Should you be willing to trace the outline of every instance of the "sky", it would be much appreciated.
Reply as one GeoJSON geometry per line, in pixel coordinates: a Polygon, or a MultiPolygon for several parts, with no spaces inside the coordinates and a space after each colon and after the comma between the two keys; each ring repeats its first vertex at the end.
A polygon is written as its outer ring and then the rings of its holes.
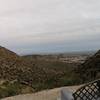
{"type": "Polygon", "coordinates": [[[19,54],[41,53],[49,53],[62,52],[83,51],[96,50],[100,49],[100,0],[0,0],[0,45],[5,47],[19,54]]]}

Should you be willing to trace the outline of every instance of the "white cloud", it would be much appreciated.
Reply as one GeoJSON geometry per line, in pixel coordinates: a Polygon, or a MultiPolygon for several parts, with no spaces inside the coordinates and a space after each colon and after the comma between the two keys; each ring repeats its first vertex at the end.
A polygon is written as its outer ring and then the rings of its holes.
{"type": "Polygon", "coordinates": [[[17,47],[19,45],[23,47],[26,45],[26,48],[28,44],[33,45],[43,44],[47,44],[49,45],[53,43],[66,43],[73,42],[73,43],[78,40],[81,42],[83,39],[84,43],[86,40],[93,40],[97,41],[94,43],[100,42],[99,39],[96,38],[100,36],[100,28],[99,30],[100,22],[100,1],[98,0],[0,0],[0,44],[6,46],[10,48],[14,48],[21,49],[17,47]]]}

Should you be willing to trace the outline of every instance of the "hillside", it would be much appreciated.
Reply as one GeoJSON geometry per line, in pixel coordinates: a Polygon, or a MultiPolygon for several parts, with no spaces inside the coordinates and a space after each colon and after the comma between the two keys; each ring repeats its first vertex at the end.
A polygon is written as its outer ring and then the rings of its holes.
{"type": "Polygon", "coordinates": [[[11,51],[3,47],[0,47],[0,98],[6,97],[19,94],[28,93],[39,91],[46,89],[49,89],[58,87],[71,85],[79,83],[79,81],[73,72],[73,68],[76,68],[77,66],[77,64],[75,63],[68,63],[57,61],[42,60],[32,59],[24,57],[22,57],[11,51]]]}
{"type": "Polygon", "coordinates": [[[82,64],[81,63],[89,56],[73,55],[75,56],[65,55],[46,55],[48,56],[43,55],[21,56],[20,56],[13,52],[3,47],[0,47],[0,98],[16,95],[26,93],[31,93],[39,91],[46,89],[50,89],[58,87],[73,85],[79,84],[88,81],[93,80],[97,78],[100,78],[100,51],[99,51],[93,56],[89,58],[82,64]],[[68,56],[68,60],[67,58],[68,56]]]}
{"type": "Polygon", "coordinates": [[[79,74],[79,75],[81,78],[83,82],[88,81],[89,81],[100,78],[100,49],[96,54],[86,60],[82,65],[78,67],[77,71],[79,74]]]}
{"type": "Polygon", "coordinates": [[[17,78],[19,73],[25,69],[26,68],[24,68],[26,64],[24,62],[21,58],[20,56],[19,56],[15,53],[3,47],[0,47],[0,78],[6,80],[15,80],[17,78]]]}
{"type": "Polygon", "coordinates": [[[17,54],[1,46],[0,47],[0,59],[3,58],[15,58],[19,57],[17,54]]]}

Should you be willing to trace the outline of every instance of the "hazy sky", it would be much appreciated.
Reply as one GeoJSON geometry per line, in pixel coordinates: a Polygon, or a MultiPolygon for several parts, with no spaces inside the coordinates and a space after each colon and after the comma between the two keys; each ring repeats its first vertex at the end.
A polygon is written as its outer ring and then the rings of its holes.
{"type": "Polygon", "coordinates": [[[0,45],[1,45],[10,49],[20,54],[24,53],[28,53],[55,52],[64,52],[77,51],[92,50],[96,50],[100,48],[100,0],[0,0],[0,45]]]}

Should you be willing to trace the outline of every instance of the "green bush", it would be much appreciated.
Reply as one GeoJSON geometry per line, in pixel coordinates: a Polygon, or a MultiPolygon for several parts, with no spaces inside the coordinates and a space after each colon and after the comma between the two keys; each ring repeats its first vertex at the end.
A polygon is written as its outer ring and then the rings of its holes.
{"type": "Polygon", "coordinates": [[[17,95],[21,93],[21,88],[20,84],[16,83],[4,83],[0,88],[0,98],[2,98],[12,96],[17,95]]]}

